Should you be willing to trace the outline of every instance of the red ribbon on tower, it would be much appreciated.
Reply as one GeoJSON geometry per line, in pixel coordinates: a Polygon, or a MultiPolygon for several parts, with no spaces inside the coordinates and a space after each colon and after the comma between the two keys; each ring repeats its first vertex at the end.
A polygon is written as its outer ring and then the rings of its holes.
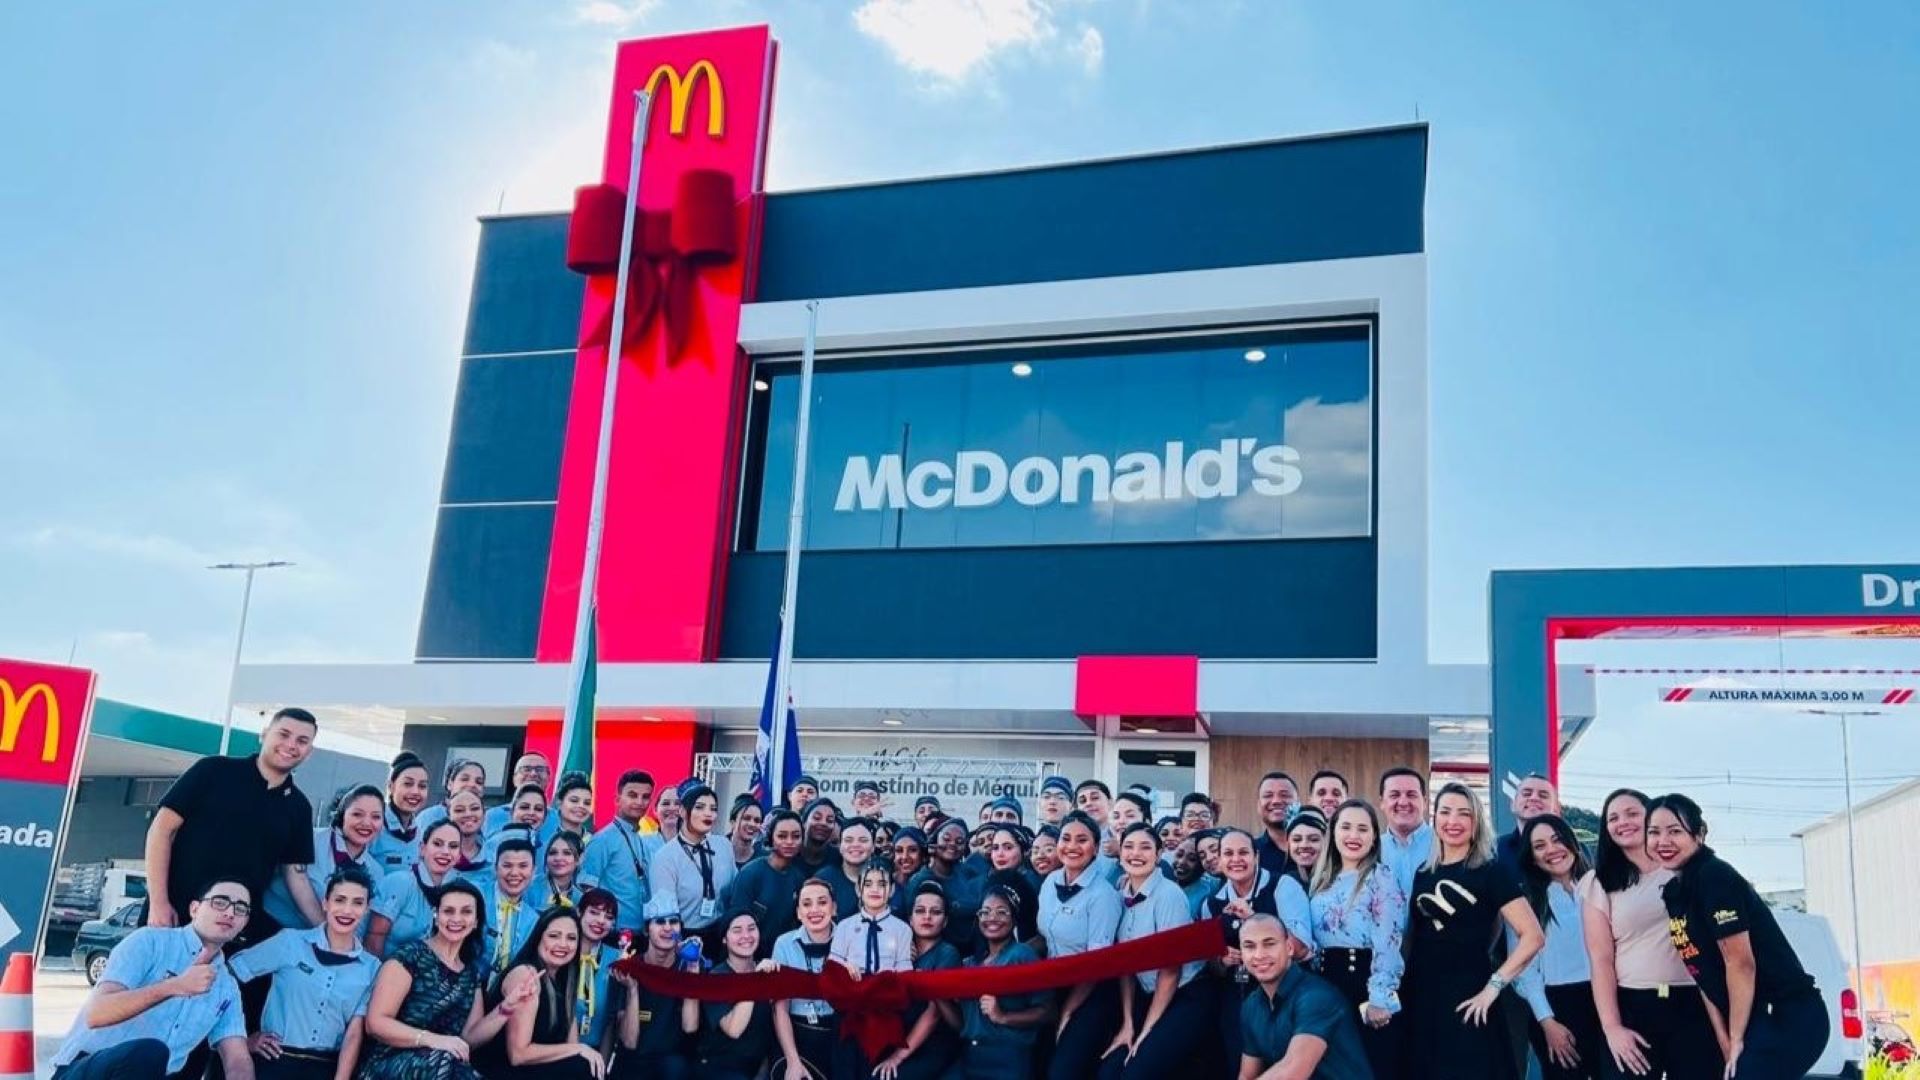
{"type": "MultiPolygon", "coordinates": [[[[626,313],[620,350],[623,355],[643,340],[656,315],[664,324],[668,366],[679,363],[694,319],[694,288],[702,267],[725,265],[737,258],[736,206],[731,175],[718,169],[694,169],[679,176],[674,202],[670,210],[636,212],[633,263],[629,275],[626,313]]],[[[567,240],[567,268],[587,276],[618,275],[626,195],[611,184],[587,185],[577,189],[567,240]]],[[[612,309],[609,304],[582,344],[610,348],[612,309]]],[[[642,365],[651,371],[651,356],[642,356],[642,365]]]]}

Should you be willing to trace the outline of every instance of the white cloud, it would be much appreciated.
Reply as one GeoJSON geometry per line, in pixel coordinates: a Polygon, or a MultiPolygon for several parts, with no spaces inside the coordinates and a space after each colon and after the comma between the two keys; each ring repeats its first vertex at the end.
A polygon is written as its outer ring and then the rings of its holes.
{"type": "Polygon", "coordinates": [[[628,28],[642,22],[660,6],[661,0],[627,0],[623,3],[615,0],[585,0],[574,8],[574,17],[577,22],[617,28],[628,28]]]}
{"type": "Polygon", "coordinates": [[[895,60],[910,71],[930,78],[938,84],[956,85],[991,67],[998,56],[1018,52],[1041,56],[1066,56],[1091,74],[1098,71],[1105,47],[1098,29],[1085,25],[1069,39],[1061,30],[1052,0],[864,0],[853,16],[857,30],[882,44],[895,60]]]}
{"type": "Polygon", "coordinates": [[[1089,76],[1098,74],[1102,66],[1104,58],[1104,40],[1100,31],[1092,25],[1082,25],[1079,37],[1067,50],[1077,61],[1089,76]]]}

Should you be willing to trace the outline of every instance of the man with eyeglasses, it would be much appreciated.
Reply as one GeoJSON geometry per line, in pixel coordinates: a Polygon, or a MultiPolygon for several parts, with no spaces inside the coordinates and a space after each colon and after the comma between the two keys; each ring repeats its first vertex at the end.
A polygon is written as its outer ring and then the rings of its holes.
{"type": "MultiPolygon", "coordinates": [[[[510,822],[512,812],[511,797],[523,787],[529,785],[536,785],[545,793],[550,794],[551,767],[547,758],[538,752],[527,752],[516,760],[512,775],[512,784],[507,789],[510,802],[488,810],[483,820],[483,835],[489,837],[496,835],[510,822]]],[[[553,816],[549,806],[548,815],[553,816]]]]}
{"type": "Polygon", "coordinates": [[[252,912],[251,892],[242,881],[217,879],[186,905],[187,924],[179,927],[147,927],[134,931],[111,951],[103,977],[91,993],[53,1061],[53,1080],[157,1080],[186,1068],[197,1047],[210,1042],[220,1058],[228,1080],[252,1080],[254,1072],[248,1049],[239,987],[220,951],[243,931],[252,912]]]}

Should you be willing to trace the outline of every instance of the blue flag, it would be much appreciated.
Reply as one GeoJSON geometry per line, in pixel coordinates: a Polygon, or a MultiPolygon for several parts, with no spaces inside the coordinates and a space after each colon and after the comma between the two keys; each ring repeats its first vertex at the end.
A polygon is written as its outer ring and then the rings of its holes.
{"type": "MultiPolygon", "coordinates": [[[[756,737],[754,767],[751,789],[764,811],[771,811],[786,793],[774,791],[772,781],[775,704],[778,659],[781,652],[781,635],[785,633],[783,621],[778,625],[756,737]]],[[[797,723],[789,698],[786,707],[786,727],[782,758],[782,774],[789,786],[802,771],[797,723]]]]}

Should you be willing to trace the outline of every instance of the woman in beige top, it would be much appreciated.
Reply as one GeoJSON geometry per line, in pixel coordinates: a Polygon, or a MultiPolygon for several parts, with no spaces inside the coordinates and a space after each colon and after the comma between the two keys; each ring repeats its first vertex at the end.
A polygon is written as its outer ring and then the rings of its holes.
{"type": "Polygon", "coordinates": [[[1658,866],[1644,848],[1648,796],[1628,788],[1609,793],[1601,809],[1603,827],[1596,846],[1595,871],[1580,883],[1585,940],[1590,961],[1595,1004],[1612,1059],[1623,1074],[1680,1080],[1720,1080],[1725,1063],[1701,998],[1671,941],[1662,889],[1675,874],[1658,866]]]}

